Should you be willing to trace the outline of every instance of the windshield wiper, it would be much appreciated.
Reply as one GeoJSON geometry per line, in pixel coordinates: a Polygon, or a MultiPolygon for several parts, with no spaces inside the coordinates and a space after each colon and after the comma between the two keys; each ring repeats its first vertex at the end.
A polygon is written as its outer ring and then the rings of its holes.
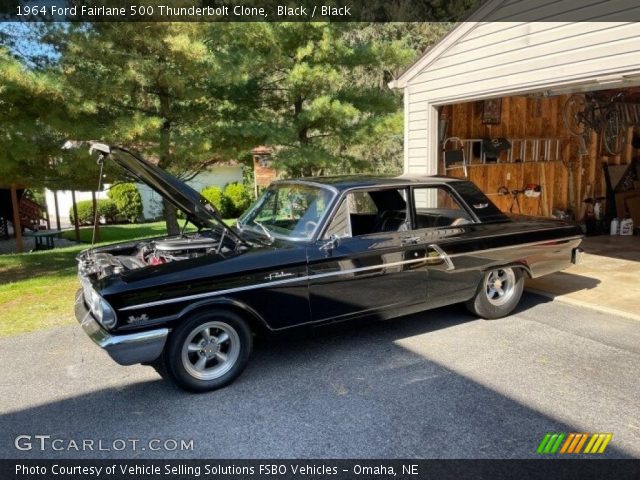
{"type": "Polygon", "coordinates": [[[254,219],[252,222],[260,227],[263,231],[269,240],[270,244],[274,242],[275,238],[269,230],[260,222],[254,219]]]}
{"type": "Polygon", "coordinates": [[[247,224],[248,223],[252,223],[260,227],[263,232],[267,236],[270,245],[276,239],[269,230],[260,222],[254,219],[244,221],[243,222],[237,221],[235,226],[242,232],[247,224]]]}

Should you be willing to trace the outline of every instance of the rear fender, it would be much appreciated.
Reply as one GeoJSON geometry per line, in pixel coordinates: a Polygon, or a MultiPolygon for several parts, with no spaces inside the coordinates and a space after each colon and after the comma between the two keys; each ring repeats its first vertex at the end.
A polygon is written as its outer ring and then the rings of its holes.
{"type": "Polygon", "coordinates": [[[515,261],[503,264],[495,265],[486,268],[483,273],[493,270],[501,268],[509,267],[515,269],[520,269],[525,273],[528,278],[532,278],[532,272],[529,266],[524,259],[520,261],[515,261]]]}

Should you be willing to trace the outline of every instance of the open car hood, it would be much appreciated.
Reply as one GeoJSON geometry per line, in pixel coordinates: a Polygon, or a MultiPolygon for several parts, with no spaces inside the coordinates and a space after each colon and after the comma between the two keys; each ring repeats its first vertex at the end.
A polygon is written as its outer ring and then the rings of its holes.
{"type": "Polygon", "coordinates": [[[184,213],[189,221],[199,228],[211,228],[218,224],[237,240],[244,241],[236,232],[226,225],[212,204],[203,196],[185,183],[155,165],[124,148],[100,143],[93,143],[89,151],[97,151],[105,157],[111,159],[139,181],[147,185],[169,202],[184,213]]]}

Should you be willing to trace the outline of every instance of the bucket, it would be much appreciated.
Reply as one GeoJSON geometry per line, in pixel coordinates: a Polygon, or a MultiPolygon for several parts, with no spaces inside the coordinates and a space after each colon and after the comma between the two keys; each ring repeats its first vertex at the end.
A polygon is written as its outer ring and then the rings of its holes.
{"type": "Polygon", "coordinates": [[[633,220],[630,218],[624,218],[620,223],[620,235],[630,236],[633,235],[633,220]]]}

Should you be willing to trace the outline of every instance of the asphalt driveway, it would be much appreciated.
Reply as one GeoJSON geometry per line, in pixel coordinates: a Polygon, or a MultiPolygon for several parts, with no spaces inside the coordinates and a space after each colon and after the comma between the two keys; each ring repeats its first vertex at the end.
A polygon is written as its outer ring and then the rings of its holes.
{"type": "Polygon", "coordinates": [[[613,432],[605,457],[640,457],[640,322],[556,303],[527,293],[516,314],[498,321],[477,320],[458,307],[441,309],[389,322],[334,327],[271,337],[258,343],[249,367],[236,383],[221,391],[200,395],[186,394],[160,379],[150,367],[119,367],[89,341],[77,325],[0,340],[0,458],[128,457],[159,458],[187,457],[208,458],[282,457],[369,458],[527,458],[536,457],[535,449],[546,432],[613,432]],[[13,445],[18,435],[30,435],[32,449],[20,451],[13,445]],[[169,451],[148,449],[152,439],[159,448],[168,440],[169,451]],[[82,440],[94,440],[94,450],[80,448],[82,440]],[[115,451],[128,439],[138,440],[135,451],[129,441],[123,451],[115,451]],[[34,436],[49,435],[44,450],[34,436]],[[173,441],[186,443],[187,450],[174,449],[173,441]],[[57,439],[61,451],[52,450],[51,441],[57,439]]]}

